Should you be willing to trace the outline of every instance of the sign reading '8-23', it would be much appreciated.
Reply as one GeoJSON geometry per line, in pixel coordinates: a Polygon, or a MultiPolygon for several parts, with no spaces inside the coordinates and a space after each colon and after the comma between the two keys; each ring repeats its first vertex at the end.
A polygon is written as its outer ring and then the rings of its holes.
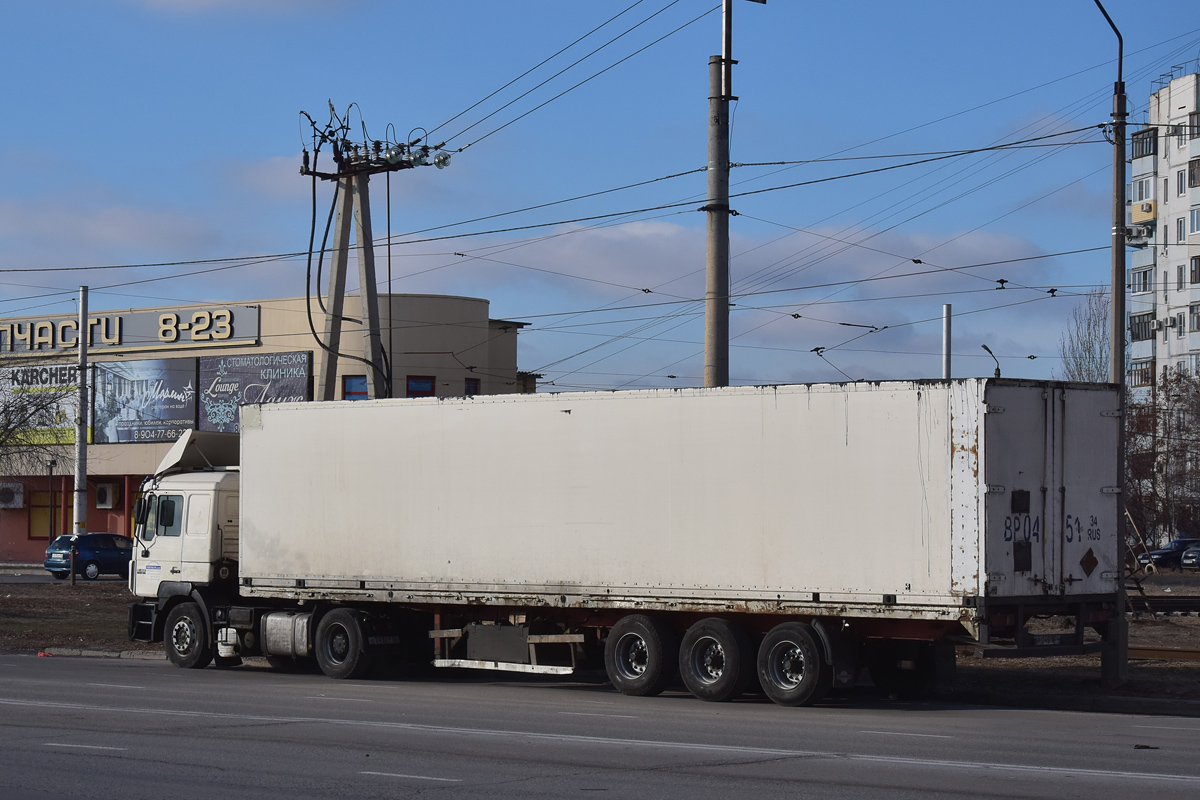
{"type": "MultiPolygon", "coordinates": [[[[99,354],[106,352],[220,347],[258,343],[260,331],[260,309],[256,306],[225,305],[122,312],[100,312],[89,318],[83,338],[87,340],[89,350],[99,354]]],[[[47,356],[70,353],[78,348],[81,335],[78,317],[55,316],[41,319],[0,319],[0,354],[9,353],[47,356]]]]}

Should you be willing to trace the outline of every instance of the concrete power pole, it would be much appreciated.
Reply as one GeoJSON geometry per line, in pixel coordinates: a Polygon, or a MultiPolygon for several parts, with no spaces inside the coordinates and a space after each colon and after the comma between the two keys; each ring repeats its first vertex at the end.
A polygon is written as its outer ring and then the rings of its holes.
{"type": "MultiPolygon", "coordinates": [[[[704,386],[720,387],[729,385],[729,316],[730,294],[729,255],[729,177],[730,165],[729,142],[729,103],[734,98],[732,94],[732,0],[723,0],[722,55],[709,58],[709,127],[708,132],[707,203],[700,209],[707,212],[705,312],[706,316],[704,386]]],[[[766,0],[752,0],[764,4],[766,0]]]]}
{"type": "Polygon", "coordinates": [[[387,394],[378,373],[382,353],[368,187],[369,176],[366,172],[339,177],[327,311],[318,362],[319,382],[318,399],[324,401],[336,400],[338,364],[350,243],[350,228],[353,220],[359,276],[362,320],[366,354],[371,365],[366,371],[368,398],[376,399],[387,394]]]}
{"type": "Polygon", "coordinates": [[[306,112],[300,112],[313,126],[313,159],[310,168],[309,152],[305,148],[300,174],[337,183],[337,194],[327,306],[318,362],[319,380],[316,394],[319,401],[337,400],[337,375],[342,323],[348,319],[343,316],[352,224],[357,255],[361,312],[361,322],[365,343],[365,358],[346,356],[365,363],[368,398],[375,399],[391,395],[391,368],[385,366],[380,325],[368,185],[370,175],[426,166],[442,169],[450,164],[451,154],[441,150],[445,143],[435,145],[421,144],[422,138],[411,142],[371,141],[353,142],[349,140],[349,111],[344,119],[337,115],[330,102],[331,123],[321,129],[306,112]],[[336,171],[318,172],[315,162],[324,143],[332,147],[336,171]]]}
{"type": "Polygon", "coordinates": [[[1117,463],[1117,534],[1118,608],[1106,642],[1108,646],[1102,654],[1102,680],[1107,687],[1122,685],[1128,678],[1128,628],[1125,612],[1124,568],[1126,549],[1125,518],[1124,510],[1125,438],[1126,413],[1125,404],[1125,257],[1126,237],[1125,214],[1125,143],[1127,111],[1123,73],[1123,37],[1100,1],[1094,0],[1118,39],[1118,71],[1113,92],[1112,130],[1113,146],[1111,273],[1110,382],[1118,387],[1121,411],[1117,463]]]}
{"type": "Polygon", "coordinates": [[[83,534],[87,532],[87,439],[89,411],[88,376],[88,286],[81,286],[79,290],[79,349],[77,383],[77,415],[75,421],[75,456],[74,501],[73,509],[75,534],[83,534]]]}

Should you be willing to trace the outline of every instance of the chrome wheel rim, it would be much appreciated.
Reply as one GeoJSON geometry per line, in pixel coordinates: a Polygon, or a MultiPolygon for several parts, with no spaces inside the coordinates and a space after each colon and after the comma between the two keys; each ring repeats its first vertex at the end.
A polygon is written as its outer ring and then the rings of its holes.
{"type": "Polygon", "coordinates": [[[649,649],[644,638],[635,633],[626,633],[618,640],[616,648],[616,666],[621,677],[630,680],[635,680],[643,676],[649,665],[649,649]]]}
{"type": "Polygon", "coordinates": [[[171,632],[171,639],[174,650],[181,655],[187,655],[195,647],[197,639],[196,628],[192,620],[188,617],[181,617],[175,624],[171,632]]]}
{"type": "Polygon", "coordinates": [[[703,637],[697,641],[692,650],[692,660],[693,674],[705,684],[714,683],[720,679],[724,673],[727,663],[725,650],[721,643],[711,637],[703,637]]]}
{"type": "Polygon", "coordinates": [[[768,659],[769,676],[774,684],[782,689],[789,690],[797,688],[803,680],[805,667],[805,659],[803,651],[797,643],[790,641],[778,642],[771,650],[768,659]]]}

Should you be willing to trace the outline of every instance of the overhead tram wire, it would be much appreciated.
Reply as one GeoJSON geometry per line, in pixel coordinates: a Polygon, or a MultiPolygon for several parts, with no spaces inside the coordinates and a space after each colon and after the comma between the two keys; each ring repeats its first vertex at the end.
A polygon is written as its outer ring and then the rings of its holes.
{"type": "Polygon", "coordinates": [[[468,113],[554,59],[635,8],[646,0],[638,0],[634,3],[556,52],[503,85],[472,105],[427,132],[427,137],[431,137],[437,131],[468,113]]]}
{"type": "MultiPolygon", "coordinates": [[[[558,94],[528,110],[502,125],[468,143],[458,148],[458,153],[497,133],[585,84],[674,35],[722,7],[717,5],[671,31],[596,73],[573,85],[558,94]]],[[[672,5],[680,0],[673,0],[672,5]]]]}
{"type": "MultiPolygon", "coordinates": [[[[460,131],[446,138],[444,142],[448,143],[453,141],[497,114],[523,99],[529,95],[565,73],[589,58],[610,46],[639,28],[649,22],[656,17],[660,15],[679,2],[681,0],[672,0],[667,5],[652,14],[619,34],[598,47],[592,50],[570,64],[534,86],[511,100],[505,103],[499,107],[460,131]]],[[[500,129],[496,129],[474,141],[467,145],[458,148],[456,152],[461,152],[472,145],[493,134],[500,129]]],[[[543,64],[570,48],[574,43],[558,53],[542,62],[543,64]]],[[[631,6],[624,11],[617,15],[619,17],[640,3],[635,3],[634,6],[631,6]]],[[[506,127],[516,121],[515,119],[501,127],[506,127]]],[[[503,89],[520,79],[518,78],[506,85],[503,89]]],[[[531,70],[519,77],[524,77],[534,70],[531,70]]],[[[580,41],[590,35],[589,33],[576,42],[580,41]]],[[[527,112],[519,117],[517,119],[518,119],[532,112],[527,112]]],[[[578,86],[569,88],[567,92],[572,90],[578,86]]],[[[558,97],[557,95],[555,98],[551,98],[550,102],[558,97]]],[[[599,26],[602,28],[609,23],[605,23],[605,25],[599,26]]],[[[493,95],[497,93],[501,90],[497,90],[493,95]]],[[[444,124],[438,128],[445,126],[444,125],[448,123],[443,123],[444,124]]],[[[611,69],[611,66],[605,70],[611,69]]],[[[615,20],[617,16],[612,19],[615,20]]],[[[477,102],[476,106],[480,104],[477,102]]],[[[600,30],[598,28],[594,30],[600,30]]],[[[539,109],[542,106],[538,106],[539,109]]],[[[457,116],[463,116],[461,114],[457,116]]]]}

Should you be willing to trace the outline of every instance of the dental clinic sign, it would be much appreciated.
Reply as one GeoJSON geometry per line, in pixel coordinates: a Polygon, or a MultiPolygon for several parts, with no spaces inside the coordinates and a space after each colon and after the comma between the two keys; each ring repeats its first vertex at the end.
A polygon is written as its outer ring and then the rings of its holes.
{"type": "Polygon", "coordinates": [[[238,409],[247,404],[311,401],[313,392],[312,351],[303,352],[263,353],[206,357],[199,358],[199,430],[224,432],[239,432],[238,409]]]}
{"type": "MultiPolygon", "coordinates": [[[[102,314],[89,318],[81,337],[87,341],[89,350],[100,356],[110,352],[145,351],[254,345],[260,342],[260,309],[256,306],[234,306],[230,305],[102,314]]],[[[0,320],[0,354],[49,356],[69,354],[78,350],[81,334],[78,317],[55,316],[41,319],[31,318],[0,320]]]]}

